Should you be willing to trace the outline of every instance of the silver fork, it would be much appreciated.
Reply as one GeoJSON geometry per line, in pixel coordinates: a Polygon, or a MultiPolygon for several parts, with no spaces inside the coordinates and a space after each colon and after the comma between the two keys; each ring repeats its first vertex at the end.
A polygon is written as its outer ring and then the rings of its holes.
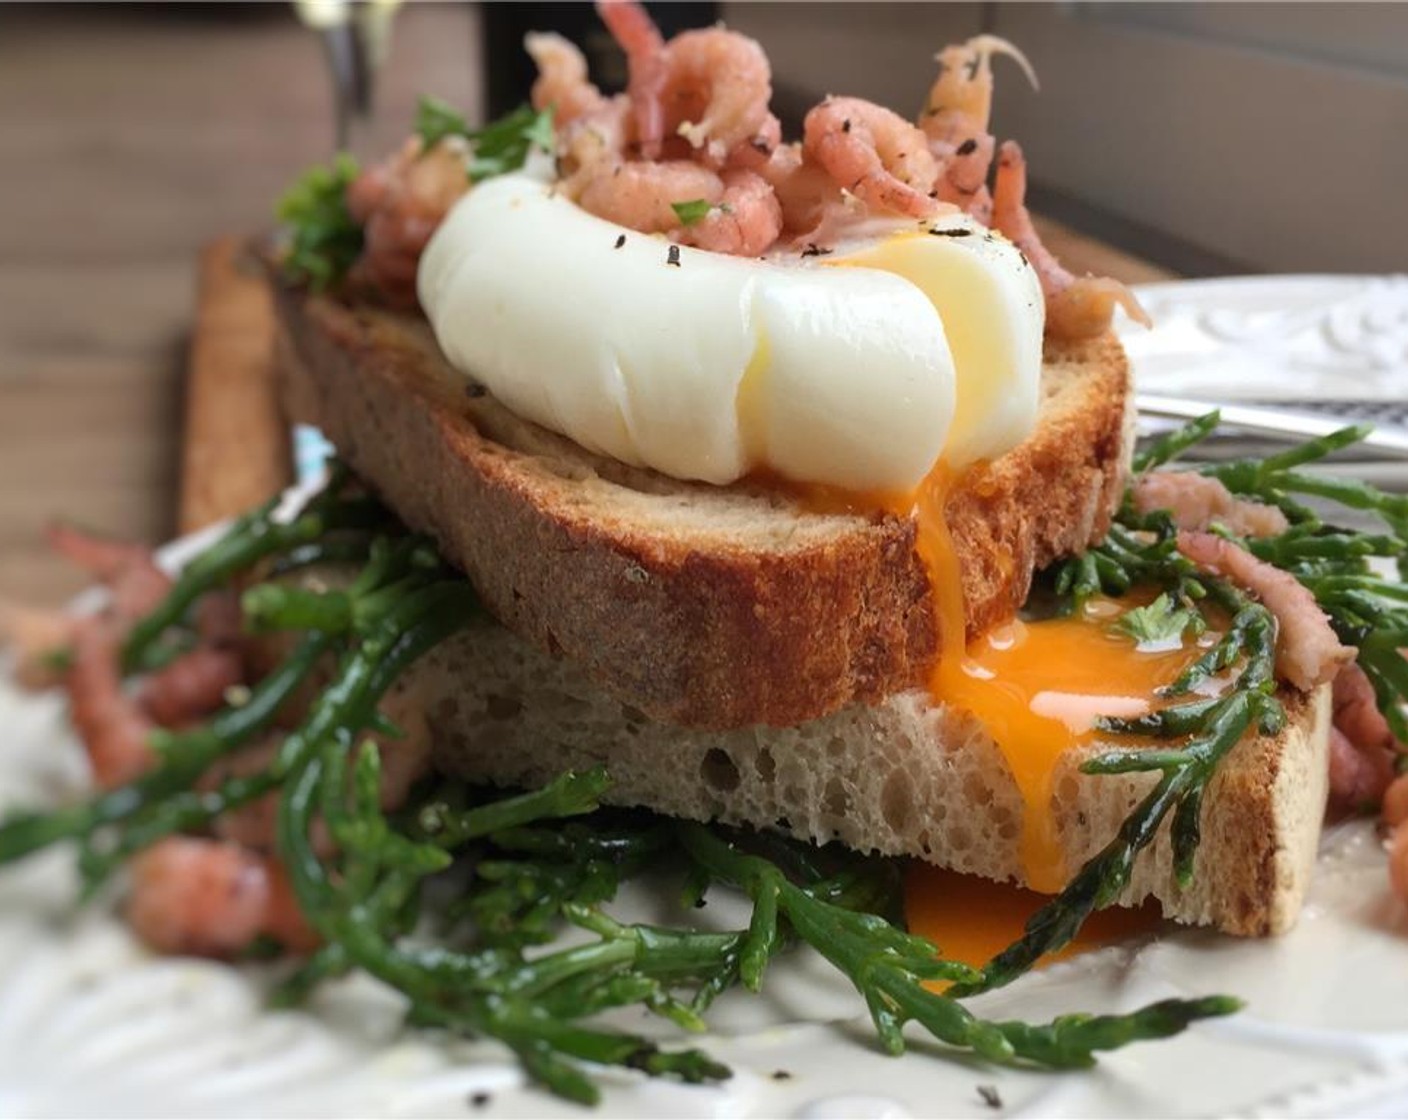
{"type": "MultiPolygon", "coordinates": [[[[1329,417],[1287,408],[1220,403],[1141,393],[1136,395],[1136,405],[1141,416],[1178,420],[1193,420],[1214,410],[1219,410],[1223,424],[1238,431],[1282,441],[1319,438],[1342,428],[1350,421],[1343,417],[1329,417]]],[[[1356,447],[1374,458],[1408,461],[1408,431],[1401,427],[1382,425],[1377,427],[1356,447]]]]}

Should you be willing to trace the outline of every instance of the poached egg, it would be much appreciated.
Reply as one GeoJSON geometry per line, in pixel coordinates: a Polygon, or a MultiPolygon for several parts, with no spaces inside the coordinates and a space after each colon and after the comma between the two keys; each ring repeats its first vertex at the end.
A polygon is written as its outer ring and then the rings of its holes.
{"type": "Polygon", "coordinates": [[[957,212],[921,223],[903,222],[821,253],[777,252],[759,261],[683,247],[595,218],[528,173],[482,182],[457,203],[432,238],[420,262],[419,299],[451,365],[478,381],[513,411],[606,456],[681,478],[726,485],[754,472],[859,492],[910,493],[942,459],[952,469],[1004,453],[1033,430],[1038,409],[1044,310],[1038,279],[1016,247],[957,212]]]}

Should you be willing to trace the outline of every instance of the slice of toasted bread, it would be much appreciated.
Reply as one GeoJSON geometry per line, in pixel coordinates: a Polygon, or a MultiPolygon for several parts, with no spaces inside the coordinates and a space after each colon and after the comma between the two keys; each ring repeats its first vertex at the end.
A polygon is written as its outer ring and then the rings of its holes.
{"type": "MultiPolygon", "coordinates": [[[[451,640],[411,671],[434,733],[439,768],[471,780],[538,787],[565,770],[605,763],[614,783],[606,799],[687,818],[775,828],[816,842],[838,839],[855,848],[916,857],[935,864],[1000,880],[1024,881],[1019,846],[1025,806],[1000,747],[971,717],[913,690],[786,729],[752,728],[712,732],[667,727],[604,695],[571,662],[542,655],[498,625],[487,622],[451,640]]],[[[1279,736],[1247,739],[1233,749],[1210,784],[1202,805],[1202,837],[1191,887],[1180,890],[1173,875],[1167,827],[1137,861],[1131,883],[1119,901],[1126,906],[1157,898],[1166,916],[1244,936],[1283,932],[1295,921],[1308,886],[1327,797],[1329,686],[1308,695],[1284,690],[1289,720],[1279,736]]],[[[1058,763],[1050,807],[1069,871],[1073,871],[1114,837],[1123,819],[1156,780],[1154,775],[1087,776],[1078,771],[1083,754],[1071,751],[1058,763]]]]}
{"type": "MultiPolygon", "coordinates": [[[[344,304],[281,285],[278,296],[285,403],[293,418],[319,425],[349,463],[412,528],[434,535],[444,555],[468,574],[495,617],[541,650],[571,658],[607,693],[658,720],[721,730],[758,723],[786,726],[913,687],[925,678],[939,646],[929,581],[914,548],[914,523],[891,515],[821,514],[773,488],[686,483],[605,459],[514,415],[445,363],[424,320],[344,304]]],[[[1012,615],[1028,596],[1033,570],[1101,538],[1122,492],[1132,433],[1132,400],[1124,351],[1111,335],[1088,343],[1048,347],[1039,429],[1015,451],[967,471],[948,499],[947,514],[961,566],[970,634],[1012,615]]]]}

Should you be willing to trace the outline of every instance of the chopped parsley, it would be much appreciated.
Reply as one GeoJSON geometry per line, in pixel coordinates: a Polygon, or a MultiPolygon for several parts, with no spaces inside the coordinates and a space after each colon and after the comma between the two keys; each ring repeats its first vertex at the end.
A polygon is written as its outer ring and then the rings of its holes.
{"type": "Polygon", "coordinates": [[[470,137],[471,131],[463,115],[445,102],[430,96],[422,96],[418,103],[415,130],[427,150],[449,136],[470,137]]]}
{"type": "Polygon", "coordinates": [[[538,113],[525,104],[478,131],[466,134],[474,147],[468,170],[471,181],[477,183],[485,179],[517,170],[523,166],[533,148],[548,152],[554,149],[553,117],[551,108],[538,113]]]}
{"type": "Polygon", "coordinates": [[[72,649],[65,647],[58,647],[43,652],[40,656],[40,664],[46,671],[58,674],[67,673],[72,667],[74,658],[72,649]]]}
{"type": "MultiPolygon", "coordinates": [[[[285,272],[319,292],[340,281],[363,250],[363,230],[347,209],[345,193],[360,169],[352,157],[341,153],[329,167],[317,166],[306,172],[278,202],[275,216],[290,230],[290,246],[285,261],[285,272]]],[[[472,147],[466,171],[472,183],[521,168],[534,146],[550,152],[553,146],[552,110],[537,113],[525,105],[477,131],[470,129],[462,115],[445,103],[427,96],[419,101],[415,129],[426,150],[450,136],[463,136],[472,147]]]]}
{"type": "Polygon", "coordinates": [[[1190,628],[1194,634],[1201,634],[1206,628],[1206,623],[1199,611],[1183,606],[1177,606],[1167,593],[1163,593],[1147,605],[1125,611],[1112,625],[1115,630],[1133,639],[1140,645],[1160,645],[1178,641],[1190,628]]]}
{"type": "Polygon", "coordinates": [[[463,115],[444,102],[432,97],[422,97],[419,102],[415,130],[427,150],[448,137],[462,137],[472,146],[472,153],[468,163],[468,173],[472,183],[520,169],[534,147],[544,151],[552,151],[554,146],[552,109],[537,112],[525,104],[478,130],[471,129],[463,115]]]}
{"type": "Polygon", "coordinates": [[[691,226],[703,220],[713,207],[707,200],[701,198],[679,202],[672,202],[671,207],[683,226],[691,226]]]}
{"type": "Polygon", "coordinates": [[[320,291],[339,281],[360,254],[363,244],[363,232],[346,207],[346,190],[358,173],[358,164],[346,153],[337,156],[331,166],[315,166],[305,173],[280,199],[276,208],[276,216],[290,231],[291,239],[283,267],[293,279],[308,283],[313,290],[320,291]]]}

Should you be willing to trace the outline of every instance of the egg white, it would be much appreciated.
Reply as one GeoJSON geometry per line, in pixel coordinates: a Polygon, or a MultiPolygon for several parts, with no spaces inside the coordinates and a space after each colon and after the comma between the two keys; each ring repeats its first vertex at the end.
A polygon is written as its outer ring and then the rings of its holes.
{"type": "Polygon", "coordinates": [[[1024,437],[1035,421],[1041,362],[1042,302],[1035,276],[1012,246],[975,226],[969,236],[941,236],[913,230],[808,259],[793,252],[757,261],[675,246],[591,216],[530,175],[511,175],[482,183],[456,204],[421,257],[419,297],[447,359],[518,413],[602,454],[677,477],[726,484],[762,468],[797,481],[868,491],[910,491],[943,455],[955,466],[1000,453],[1024,437]]]}

